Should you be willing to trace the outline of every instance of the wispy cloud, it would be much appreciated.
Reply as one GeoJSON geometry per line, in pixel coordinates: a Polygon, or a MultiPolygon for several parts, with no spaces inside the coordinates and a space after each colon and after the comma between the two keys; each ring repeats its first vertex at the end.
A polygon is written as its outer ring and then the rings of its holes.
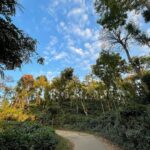
{"type": "Polygon", "coordinates": [[[93,23],[89,24],[90,12],[87,12],[87,8],[85,6],[85,2],[81,0],[74,0],[74,2],[79,4],[78,8],[75,6],[74,8],[70,7],[66,17],[59,21],[57,26],[59,37],[57,35],[57,40],[54,38],[52,38],[51,42],[47,45],[46,50],[48,53],[46,51],[46,56],[52,61],[58,61],[62,60],[66,65],[73,65],[74,68],[83,67],[87,69],[85,70],[90,70],[90,66],[94,63],[99,53],[101,45],[101,43],[99,40],[99,33],[97,29],[93,28],[93,23]]]}
{"type": "MultiPolygon", "coordinates": [[[[45,55],[47,64],[49,64],[54,62],[60,64],[60,71],[62,68],[62,66],[71,66],[75,68],[75,69],[84,68],[83,70],[84,74],[91,69],[90,67],[94,62],[95,64],[95,59],[97,58],[103,44],[102,43],[99,39],[99,29],[97,24],[96,26],[96,18],[92,16],[93,14],[93,3],[92,1],[78,0],[59,0],[59,5],[57,0],[55,2],[55,4],[52,0],[45,10],[47,10],[47,14],[54,19],[53,25],[55,22],[55,29],[58,29],[50,33],[54,34],[49,38],[49,42],[45,47],[44,55],[45,55]]],[[[47,27],[48,29],[49,27],[49,23],[47,27]]]]}

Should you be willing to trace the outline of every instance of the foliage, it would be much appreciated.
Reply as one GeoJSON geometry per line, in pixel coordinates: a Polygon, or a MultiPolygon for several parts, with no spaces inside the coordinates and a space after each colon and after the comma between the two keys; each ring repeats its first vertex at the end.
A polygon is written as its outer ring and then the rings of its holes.
{"type": "MultiPolygon", "coordinates": [[[[136,65],[136,68],[140,68],[141,76],[140,76],[131,69],[131,64],[127,62],[117,53],[109,51],[102,51],[92,68],[93,74],[87,75],[83,81],[80,81],[77,76],[75,76],[72,68],[67,68],[62,71],[59,76],[56,77],[50,81],[43,75],[35,78],[31,75],[23,75],[14,89],[7,87],[4,88],[3,102],[0,109],[0,120],[13,120],[17,121],[34,120],[44,125],[50,125],[54,127],[68,128],[76,130],[89,131],[100,134],[123,147],[125,149],[130,150],[134,149],[141,150],[147,150],[149,145],[149,124],[150,118],[149,111],[150,113],[149,104],[149,90],[150,92],[149,83],[150,78],[149,75],[149,56],[135,57],[131,58],[132,62],[136,65]],[[142,85],[143,81],[148,89],[148,93],[146,93],[142,85]]],[[[51,143],[55,148],[55,141],[52,136],[52,139],[49,144],[46,139],[51,138],[47,134],[48,129],[43,129],[33,134],[35,135],[26,135],[23,131],[13,129],[8,127],[6,137],[11,141],[11,135],[15,136],[18,139],[12,138],[12,139],[20,142],[23,150],[26,145],[24,142],[30,142],[31,138],[35,138],[30,149],[34,149],[34,142],[38,143],[38,147],[42,149],[41,145],[48,145],[51,143]],[[39,137],[39,142],[36,137],[39,137]],[[7,134],[9,130],[10,134],[7,134]],[[19,137],[14,135],[20,135],[19,137]]],[[[0,142],[4,142],[3,140],[5,137],[0,138],[0,142]]],[[[27,124],[26,128],[30,128],[30,124],[27,124]]],[[[18,145],[14,143],[16,148],[18,145]]]]}
{"type": "MultiPolygon", "coordinates": [[[[18,0],[1,0],[0,3],[0,42],[1,51],[0,60],[0,73],[3,77],[3,70],[13,70],[16,68],[21,68],[22,64],[27,63],[28,63],[31,61],[30,57],[36,54],[36,45],[37,41],[26,34],[12,23],[11,18],[12,15],[15,15],[16,11],[16,6],[19,5],[17,1],[18,0]]],[[[39,58],[38,61],[40,63],[42,62],[42,58],[39,58]]]]}
{"type": "Polygon", "coordinates": [[[112,53],[108,51],[102,51],[99,57],[96,61],[96,65],[93,65],[93,73],[101,79],[106,85],[108,88],[117,78],[121,78],[121,74],[124,72],[125,72],[126,67],[125,64],[125,60],[122,60],[122,59],[119,54],[113,53],[112,51],[112,53]]]}
{"type": "MultiPolygon", "coordinates": [[[[36,78],[29,74],[22,76],[17,85],[14,89],[7,87],[1,82],[0,87],[3,91],[2,102],[0,105],[0,120],[4,120],[0,124],[0,150],[29,150],[47,150],[51,150],[67,148],[62,139],[58,138],[52,129],[44,125],[48,125],[97,133],[105,137],[118,144],[126,150],[149,150],[150,142],[150,93],[150,56],[131,57],[130,52],[130,43],[134,41],[138,44],[150,46],[150,39],[146,32],[142,31],[139,26],[127,20],[129,19],[128,13],[135,11],[142,15],[145,19],[146,23],[150,21],[150,2],[147,0],[95,0],[95,6],[96,10],[99,15],[98,23],[103,26],[105,38],[111,42],[112,46],[116,48],[121,47],[127,55],[128,61],[127,63],[120,55],[109,50],[102,50],[94,65],[92,67],[92,74],[86,76],[84,80],[80,81],[74,74],[74,68],[67,68],[61,71],[60,75],[50,81],[43,75],[36,78]],[[43,125],[24,121],[31,121],[35,120],[43,125]],[[10,121],[19,121],[19,123],[10,121]]],[[[12,23],[11,18],[16,12],[16,6],[20,6],[17,0],[0,0],[0,45],[1,49],[0,62],[0,76],[4,76],[3,70],[11,70],[22,66],[22,64],[30,62],[31,58],[36,52],[36,41],[19,29],[12,23]]],[[[38,62],[43,64],[43,58],[39,58],[38,62]]]]}
{"type": "MultiPolygon", "coordinates": [[[[139,81],[139,77],[135,74],[123,78],[121,74],[129,67],[125,62],[118,54],[103,51],[95,64],[95,69],[99,71],[94,73],[100,78],[97,78],[93,75],[87,76],[85,80],[81,82],[80,80],[71,73],[71,75],[65,75],[63,70],[60,76],[54,79],[50,82],[43,76],[34,79],[32,75],[26,75],[22,77],[14,92],[16,97],[12,97],[11,102],[5,100],[2,104],[0,114],[2,120],[17,120],[21,121],[34,119],[44,125],[49,125],[69,129],[87,131],[97,133],[109,139],[113,142],[118,144],[126,150],[130,150],[134,149],[141,150],[148,150],[149,144],[149,123],[150,123],[149,95],[145,94],[139,81]],[[20,101],[16,101],[16,98],[21,94],[24,99],[28,99],[28,107],[19,107],[15,104],[21,105],[20,101]],[[110,81],[109,93],[109,97],[106,96],[108,87],[107,81],[110,81]],[[22,91],[27,91],[27,95],[22,93],[22,91]],[[40,103],[37,103],[37,98],[40,98],[40,103]]],[[[51,136],[47,135],[48,129],[44,129],[36,132],[34,135],[26,135],[22,127],[19,131],[14,130],[8,125],[6,136],[10,142],[7,146],[18,148],[18,146],[15,142],[13,146],[11,139],[20,143],[23,148],[28,144],[30,147],[30,139],[32,144],[31,149],[35,149],[33,144],[38,143],[38,147],[42,149],[41,145],[51,145],[55,146],[57,142],[51,136]],[[48,144],[47,138],[52,138],[48,144]],[[32,136],[36,140],[31,140],[32,136]],[[17,133],[20,136],[16,136],[17,133]],[[39,137],[39,142],[37,137],[39,137]]],[[[149,73],[146,66],[145,69],[145,61],[148,67],[148,60],[144,58],[138,58],[140,63],[139,64],[143,71],[142,81],[149,86],[149,73]]],[[[0,138],[0,142],[4,142],[5,137],[0,138]]],[[[28,123],[25,128],[31,128],[28,123]]],[[[134,62],[139,62],[134,58],[133,58],[134,62]]]]}
{"type": "MultiPolygon", "coordinates": [[[[140,29],[140,26],[132,19],[135,17],[130,17],[129,13],[137,13],[143,15],[144,18],[147,23],[150,18],[148,18],[150,13],[150,2],[147,0],[121,0],[123,1],[115,0],[96,0],[95,3],[95,8],[99,16],[98,22],[104,29],[103,38],[101,39],[105,40],[104,39],[110,42],[110,44],[118,48],[118,46],[125,52],[129,62],[131,66],[135,73],[139,75],[140,80],[142,76],[142,72],[138,65],[133,61],[131,56],[130,53],[130,45],[133,44],[133,40],[135,45],[137,44],[141,46],[146,46],[150,47],[150,39],[146,31],[142,30],[145,28],[140,29]]],[[[148,93],[146,85],[143,83],[142,87],[143,86],[146,93],[148,93]]],[[[143,23],[144,25],[144,20],[143,23]]]]}
{"type": "Polygon", "coordinates": [[[149,45],[150,41],[150,39],[148,35],[149,34],[145,34],[147,33],[141,31],[134,23],[128,23],[126,27],[126,29],[128,32],[129,33],[130,33],[134,40],[135,39],[139,44],[144,45],[146,45],[150,47],[150,43],[149,45]]]}
{"type": "Polygon", "coordinates": [[[63,137],[58,137],[59,141],[59,142],[56,147],[56,150],[73,150],[73,146],[71,142],[70,144],[70,141],[67,140],[62,138],[63,137]]]}
{"type": "Polygon", "coordinates": [[[11,15],[15,15],[16,9],[16,5],[18,5],[17,0],[10,0],[12,1],[8,0],[1,0],[0,5],[0,14],[8,16],[11,15]]]}
{"type": "Polygon", "coordinates": [[[66,68],[65,70],[61,72],[61,76],[62,80],[71,80],[73,76],[73,70],[74,72],[73,68],[66,68]]]}
{"type": "Polygon", "coordinates": [[[44,108],[43,112],[41,112],[37,117],[36,113],[35,113],[37,120],[38,121],[43,124],[54,126],[52,125],[56,124],[55,119],[58,115],[59,116],[60,113],[61,115],[61,110],[59,105],[56,103],[52,103],[48,105],[47,105],[45,109],[44,108]]]}
{"type": "Polygon", "coordinates": [[[0,120],[15,121],[22,121],[20,122],[27,120],[34,120],[35,118],[33,115],[25,113],[23,109],[14,107],[12,106],[10,106],[9,102],[6,100],[5,99],[2,103],[0,110],[0,120]]]}
{"type": "Polygon", "coordinates": [[[149,72],[145,74],[142,79],[144,83],[145,82],[147,85],[150,92],[150,73],[149,72]]]}
{"type": "Polygon", "coordinates": [[[149,21],[149,17],[150,5],[148,0],[121,0],[123,1],[115,0],[110,0],[112,1],[106,0],[96,0],[95,3],[95,7],[97,12],[100,16],[100,20],[99,18],[98,23],[102,24],[105,27],[111,29],[115,28],[115,29],[126,24],[127,21],[129,16],[128,15],[129,12],[134,11],[135,11],[142,14],[146,21],[149,21]]]}
{"type": "Polygon", "coordinates": [[[34,123],[26,122],[22,123],[12,122],[1,122],[0,125],[0,146],[1,144],[0,150],[5,150],[3,149],[12,150],[23,150],[21,149],[28,150],[55,150],[55,148],[58,142],[58,140],[54,132],[51,128],[34,123]]]}

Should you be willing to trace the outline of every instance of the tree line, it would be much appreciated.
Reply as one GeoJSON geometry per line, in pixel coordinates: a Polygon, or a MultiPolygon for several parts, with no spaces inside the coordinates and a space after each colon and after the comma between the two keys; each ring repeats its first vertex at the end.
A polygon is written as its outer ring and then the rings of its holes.
{"type": "Polygon", "coordinates": [[[134,72],[134,68],[124,59],[117,53],[111,51],[107,51],[103,50],[100,54],[96,62],[92,67],[92,73],[86,76],[82,82],[74,73],[74,68],[67,68],[62,71],[58,77],[56,77],[49,81],[44,75],[35,78],[31,75],[26,75],[22,76],[18,82],[16,87],[12,89],[4,88],[4,92],[3,99],[10,101],[12,106],[19,108],[28,109],[31,104],[39,105],[44,108],[48,105],[56,105],[62,108],[66,106],[68,110],[74,111],[77,114],[81,113],[87,116],[97,113],[104,113],[112,110],[116,110],[120,107],[124,106],[129,103],[136,102],[143,104],[149,104],[149,79],[150,75],[149,68],[149,56],[136,57],[132,58],[134,62],[135,61],[139,61],[139,67],[142,73],[142,79],[138,74],[134,72]],[[143,86],[143,82],[147,86],[148,94],[143,86]]]}

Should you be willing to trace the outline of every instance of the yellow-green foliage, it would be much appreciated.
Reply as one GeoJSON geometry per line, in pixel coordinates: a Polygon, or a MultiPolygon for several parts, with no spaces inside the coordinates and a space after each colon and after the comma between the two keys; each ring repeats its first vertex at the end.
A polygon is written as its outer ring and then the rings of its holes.
{"type": "Polygon", "coordinates": [[[21,121],[30,120],[34,120],[34,116],[30,115],[25,113],[23,109],[14,107],[10,105],[8,101],[6,101],[6,100],[2,102],[2,105],[0,109],[0,120],[10,120],[21,121]]]}

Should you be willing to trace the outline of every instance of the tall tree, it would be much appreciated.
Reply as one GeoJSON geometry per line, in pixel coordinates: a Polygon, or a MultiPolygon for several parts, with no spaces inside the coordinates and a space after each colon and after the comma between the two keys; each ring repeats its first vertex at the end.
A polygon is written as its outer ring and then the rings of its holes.
{"type": "Polygon", "coordinates": [[[141,71],[132,60],[132,58],[130,54],[130,43],[131,41],[133,45],[133,41],[134,39],[134,44],[136,43],[141,45],[145,45],[149,47],[150,47],[150,38],[147,33],[143,31],[139,28],[138,24],[135,24],[131,16],[129,19],[129,13],[135,11],[140,14],[141,13],[145,19],[146,16],[150,19],[150,2],[147,0],[121,0],[123,1],[115,0],[110,0],[112,1],[106,0],[96,0],[95,2],[95,6],[96,10],[100,17],[99,18],[98,23],[105,29],[106,35],[105,37],[114,45],[120,45],[126,54],[129,62],[130,62],[136,73],[141,74],[141,71]],[[147,14],[145,17],[145,12],[149,13],[147,14]]]}
{"type": "Polygon", "coordinates": [[[32,90],[33,92],[34,86],[34,79],[32,75],[26,75],[22,76],[20,80],[18,82],[16,89],[17,93],[15,99],[14,105],[17,105],[19,107],[24,107],[22,108],[27,107],[29,106],[30,99],[33,93],[32,90]]]}
{"type": "MultiPolygon", "coordinates": [[[[19,67],[19,69],[22,65],[22,64],[30,62],[31,59],[30,59],[35,53],[36,55],[36,40],[32,38],[26,34],[21,30],[14,25],[11,20],[11,17],[15,15],[16,11],[16,6],[18,6],[19,5],[17,0],[1,0],[0,3],[0,46],[1,50],[0,59],[0,72],[3,77],[3,71],[9,69],[7,70],[12,70],[19,67]]],[[[40,58],[38,60],[39,63],[42,63],[44,59],[40,58]]]]}
{"type": "Polygon", "coordinates": [[[40,76],[38,77],[37,77],[34,83],[34,88],[36,89],[34,89],[36,96],[35,100],[36,98],[36,103],[39,104],[41,104],[42,101],[40,100],[45,99],[46,102],[45,96],[46,92],[45,94],[46,90],[47,86],[48,88],[48,81],[46,77],[47,76],[40,76]]]}
{"type": "Polygon", "coordinates": [[[66,99],[66,94],[67,90],[66,87],[69,81],[70,82],[73,78],[73,72],[74,72],[73,68],[67,68],[65,69],[61,72],[60,77],[61,86],[62,94],[61,95],[62,99],[66,99]]]}
{"type": "MultiPolygon", "coordinates": [[[[112,1],[106,0],[96,0],[95,3],[95,8],[99,16],[98,22],[104,29],[108,33],[106,37],[114,46],[119,45],[123,49],[127,56],[128,60],[132,66],[135,72],[139,75],[140,79],[142,79],[142,72],[138,65],[134,62],[130,53],[130,42],[140,45],[150,47],[150,38],[146,31],[144,31],[144,28],[140,28],[139,24],[135,23],[133,19],[135,17],[130,17],[129,13],[134,12],[139,13],[144,19],[147,24],[150,20],[150,1],[148,0],[121,0],[123,1],[117,0],[110,0],[112,1]]],[[[146,84],[141,80],[144,91],[147,93],[149,92],[146,84]]]]}
{"type": "Polygon", "coordinates": [[[114,93],[118,92],[117,91],[116,86],[116,80],[119,78],[121,78],[121,74],[125,72],[126,70],[125,60],[122,59],[119,54],[112,52],[106,51],[102,51],[100,54],[99,58],[96,60],[96,64],[95,65],[94,64],[92,69],[94,74],[103,81],[106,86],[106,97],[108,101],[108,108],[111,109],[110,106],[110,91],[112,88],[113,92],[114,93]]]}

